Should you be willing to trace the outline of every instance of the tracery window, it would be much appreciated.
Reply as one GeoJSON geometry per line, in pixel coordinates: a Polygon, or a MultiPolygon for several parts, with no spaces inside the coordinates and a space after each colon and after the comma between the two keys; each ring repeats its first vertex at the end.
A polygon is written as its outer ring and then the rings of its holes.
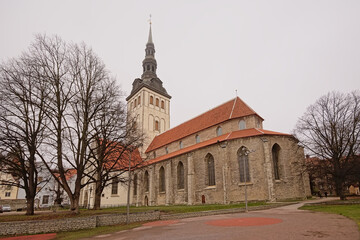
{"type": "Polygon", "coordinates": [[[159,191],[161,192],[165,192],[165,172],[164,167],[161,167],[159,171],[159,191]]]}
{"type": "Polygon", "coordinates": [[[275,180],[280,180],[279,167],[279,160],[280,146],[278,144],[274,144],[272,148],[272,156],[274,172],[274,176],[275,180]]]}
{"type": "Polygon", "coordinates": [[[246,182],[250,182],[249,162],[248,158],[249,152],[249,150],[245,147],[241,147],[238,151],[239,172],[240,174],[240,182],[244,183],[246,178],[246,182]]]}
{"type": "Polygon", "coordinates": [[[184,166],[182,162],[180,161],[177,166],[177,188],[180,189],[184,189],[184,166]]]}
{"type": "Polygon", "coordinates": [[[206,176],[207,176],[206,182],[208,186],[214,186],[215,184],[215,171],[214,158],[209,152],[206,157],[205,159],[207,172],[206,176]]]}
{"type": "Polygon", "coordinates": [[[145,192],[149,192],[149,176],[148,171],[145,171],[144,178],[144,186],[145,192]]]}

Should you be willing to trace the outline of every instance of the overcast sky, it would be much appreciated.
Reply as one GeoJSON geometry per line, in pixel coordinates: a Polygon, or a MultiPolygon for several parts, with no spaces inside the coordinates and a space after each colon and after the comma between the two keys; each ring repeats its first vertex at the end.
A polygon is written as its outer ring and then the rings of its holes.
{"type": "Polygon", "coordinates": [[[316,99],[330,91],[349,92],[360,88],[360,1],[342,0],[257,1],[228,1],[190,0],[186,1],[154,0],[135,1],[105,0],[94,1],[86,0],[41,0],[0,0],[0,61],[19,56],[30,44],[34,39],[34,34],[58,35],[67,42],[83,42],[92,47],[118,81],[126,93],[130,93],[133,80],[141,76],[145,45],[147,41],[149,27],[148,18],[152,15],[152,28],[158,66],[157,73],[171,97],[171,128],[235,97],[235,93],[265,119],[264,129],[289,133],[294,127],[297,120],[316,99]]]}

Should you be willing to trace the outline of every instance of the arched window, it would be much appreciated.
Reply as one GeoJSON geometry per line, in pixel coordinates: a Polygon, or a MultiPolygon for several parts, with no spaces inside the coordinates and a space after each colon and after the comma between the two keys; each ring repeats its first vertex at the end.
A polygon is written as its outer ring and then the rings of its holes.
{"type": "Polygon", "coordinates": [[[160,127],[159,125],[159,121],[157,120],[155,120],[155,130],[158,131],[159,131],[160,127]]]}
{"type": "Polygon", "coordinates": [[[179,148],[182,149],[183,148],[183,144],[181,140],[179,143],[179,148]]]}
{"type": "Polygon", "coordinates": [[[134,186],[133,195],[137,195],[137,174],[134,175],[133,186],[134,186]]]}
{"type": "Polygon", "coordinates": [[[165,192],[165,172],[164,167],[161,167],[159,171],[159,191],[161,192],[165,192]]]}
{"type": "Polygon", "coordinates": [[[222,129],[219,125],[219,127],[217,127],[216,132],[217,136],[221,136],[222,134],[222,129]]]}
{"type": "Polygon", "coordinates": [[[245,182],[245,178],[246,180],[246,182],[250,182],[249,164],[248,157],[249,151],[246,147],[242,146],[238,151],[239,173],[240,171],[240,182],[245,182]]]}
{"type": "Polygon", "coordinates": [[[239,129],[242,130],[246,128],[246,124],[244,120],[240,120],[242,121],[239,121],[239,129]]]}
{"type": "Polygon", "coordinates": [[[149,192],[149,176],[148,171],[145,171],[144,178],[144,186],[145,192],[149,192]]]}
{"type": "Polygon", "coordinates": [[[196,143],[200,143],[200,136],[198,135],[195,136],[196,143]]]}
{"type": "Polygon", "coordinates": [[[155,69],[153,65],[152,67],[152,71],[155,72],[155,69]]]}
{"type": "Polygon", "coordinates": [[[160,99],[156,98],[156,106],[159,107],[159,100],[160,99]]]}
{"type": "Polygon", "coordinates": [[[150,96],[150,104],[153,104],[153,96],[150,96]]]}
{"type": "Polygon", "coordinates": [[[279,169],[279,160],[280,146],[278,144],[274,144],[272,148],[272,156],[274,172],[274,176],[275,180],[280,180],[279,169]]]}
{"type": "Polygon", "coordinates": [[[137,99],[135,99],[134,104],[134,108],[138,107],[137,106],[137,99]]]}
{"type": "Polygon", "coordinates": [[[166,145],[165,150],[166,154],[168,154],[169,153],[168,148],[166,145]]]}
{"type": "Polygon", "coordinates": [[[177,188],[180,189],[184,189],[184,166],[182,162],[180,161],[177,166],[177,188]]]}
{"type": "Polygon", "coordinates": [[[210,153],[206,155],[205,159],[207,172],[206,176],[207,178],[206,184],[209,186],[214,186],[215,184],[215,170],[214,159],[213,157],[210,153]]]}
{"type": "Polygon", "coordinates": [[[161,108],[164,109],[165,108],[165,104],[163,100],[161,102],[161,108]]]}
{"type": "Polygon", "coordinates": [[[151,70],[150,69],[150,65],[147,65],[147,71],[151,70]]]}
{"type": "Polygon", "coordinates": [[[138,96],[138,105],[141,105],[141,96],[138,96]]]}
{"type": "Polygon", "coordinates": [[[118,182],[119,182],[117,177],[115,177],[112,181],[112,189],[111,194],[114,195],[118,194],[118,182]]]}

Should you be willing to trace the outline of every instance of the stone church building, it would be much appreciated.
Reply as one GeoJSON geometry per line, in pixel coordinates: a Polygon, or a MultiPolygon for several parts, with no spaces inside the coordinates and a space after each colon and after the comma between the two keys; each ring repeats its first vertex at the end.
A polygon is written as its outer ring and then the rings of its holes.
{"type": "Polygon", "coordinates": [[[132,189],[132,205],[160,205],[177,204],[228,203],[244,201],[246,187],[248,200],[259,200],[272,201],[295,198],[304,198],[310,195],[308,176],[304,170],[304,151],[298,144],[297,140],[291,135],[263,129],[263,118],[238,97],[237,97],[175,127],[170,129],[170,97],[156,73],[157,65],[155,57],[155,49],[150,25],[149,36],[145,51],[145,58],[142,63],[143,71],[141,78],[135,79],[131,93],[127,98],[128,111],[137,119],[139,130],[148,136],[141,150],[146,159],[143,168],[134,171],[132,189]]]}

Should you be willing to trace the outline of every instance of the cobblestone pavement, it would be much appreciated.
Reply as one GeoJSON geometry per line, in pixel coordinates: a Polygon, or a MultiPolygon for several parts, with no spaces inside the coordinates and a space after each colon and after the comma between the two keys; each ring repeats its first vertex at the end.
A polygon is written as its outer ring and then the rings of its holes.
{"type": "Polygon", "coordinates": [[[144,225],[140,227],[110,234],[96,236],[90,239],[122,240],[147,239],[174,239],[178,240],[193,239],[203,239],[208,240],[223,239],[230,240],[234,239],[249,240],[261,240],[265,239],[272,240],[292,240],[315,239],[328,240],[332,239],[337,240],[356,240],[360,239],[360,234],[357,224],[353,221],[345,217],[339,215],[298,210],[299,207],[308,202],[316,202],[334,200],[330,198],[309,201],[277,208],[256,211],[245,213],[228,214],[182,219],[178,221],[169,221],[167,225],[163,222],[144,225]],[[262,224],[269,221],[272,224],[262,224]],[[246,223],[251,221],[251,225],[246,223]]]}

